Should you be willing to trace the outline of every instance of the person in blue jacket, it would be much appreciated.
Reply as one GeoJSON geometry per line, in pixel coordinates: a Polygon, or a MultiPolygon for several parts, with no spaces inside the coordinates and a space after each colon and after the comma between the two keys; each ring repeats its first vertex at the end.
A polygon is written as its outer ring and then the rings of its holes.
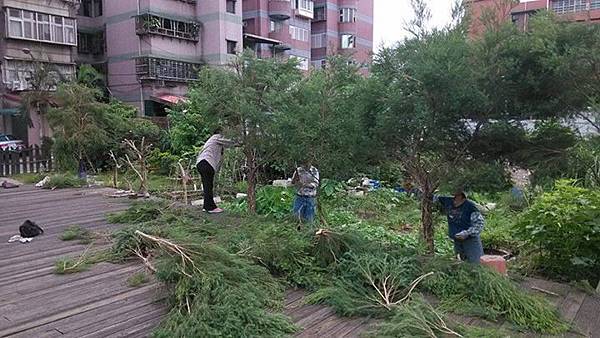
{"type": "Polygon", "coordinates": [[[473,202],[467,199],[466,193],[462,190],[457,190],[452,197],[438,197],[438,200],[441,204],[448,220],[448,235],[454,242],[455,251],[460,257],[464,261],[475,264],[479,264],[481,256],[483,256],[483,249],[480,235],[484,226],[484,219],[481,213],[473,202]]]}

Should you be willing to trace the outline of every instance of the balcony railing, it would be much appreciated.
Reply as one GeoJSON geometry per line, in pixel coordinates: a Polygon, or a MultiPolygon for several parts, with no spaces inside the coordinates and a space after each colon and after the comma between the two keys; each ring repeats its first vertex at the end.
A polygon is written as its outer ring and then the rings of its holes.
{"type": "Polygon", "coordinates": [[[600,0],[592,0],[591,5],[590,3],[590,8],[591,10],[600,9],[600,0]]]}
{"type": "Polygon", "coordinates": [[[307,18],[312,19],[314,18],[314,2],[309,0],[297,0],[297,2],[296,15],[307,18]]]}
{"type": "Polygon", "coordinates": [[[193,22],[185,22],[171,19],[151,14],[143,14],[136,17],[136,32],[141,35],[146,34],[153,34],[193,41],[198,41],[199,37],[199,31],[200,27],[199,23],[193,22]]]}
{"type": "Polygon", "coordinates": [[[140,57],[136,59],[136,74],[140,80],[160,80],[178,82],[185,82],[197,80],[199,70],[202,65],[199,63],[194,63],[168,59],[153,57],[140,57]]]}

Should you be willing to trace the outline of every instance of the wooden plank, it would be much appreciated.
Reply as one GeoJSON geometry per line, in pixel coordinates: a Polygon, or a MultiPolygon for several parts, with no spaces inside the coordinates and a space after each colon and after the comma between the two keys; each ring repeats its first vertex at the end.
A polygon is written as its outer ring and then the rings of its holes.
{"type": "MultiPolygon", "coordinates": [[[[562,302],[559,306],[559,309],[562,316],[566,321],[571,322],[574,320],[582,305],[582,304],[586,297],[586,294],[580,291],[573,289],[562,302]]],[[[600,311],[600,307],[598,310],[600,311]]]]}
{"type": "Polygon", "coordinates": [[[131,318],[122,318],[119,320],[115,320],[107,326],[106,324],[93,331],[87,331],[90,333],[79,337],[84,338],[102,338],[111,336],[112,337],[127,337],[132,333],[138,332],[140,329],[139,325],[143,323],[143,327],[148,327],[148,322],[153,322],[152,326],[156,326],[160,322],[160,318],[164,316],[166,311],[163,309],[157,308],[159,309],[149,309],[142,313],[131,318]]]}
{"type": "Polygon", "coordinates": [[[295,324],[302,328],[304,330],[308,330],[312,328],[320,326],[323,322],[331,317],[335,317],[335,311],[331,308],[325,307],[295,321],[295,324]]]}
{"type": "Polygon", "coordinates": [[[302,290],[296,289],[298,290],[289,290],[286,292],[284,306],[287,307],[291,304],[302,298],[306,295],[306,292],[302,290]]]}
{"type": "Polygon", "coordinates": [[[317,337],[325,337],[324,333],[329,331],[336,326],[340,325],[348,320],[347,318],[341,318],[337,316],[330,316],[322,321],[319,325],[314,325],[310,328],[305,329],[297,334],[296,337],[308,338],[317,337]]]}
{"type": "Polygon", "coordinates": [[[329,337],[342,337],[356,328],[363,324],[367,320],[363,318],[354,318],[343,322],[339,325],[335,327],[331,330],[323,334],[329,337]]]}
{"type": "Polygon", "coordinates": [[[587,295],[583,302],[574,320],[574,322],[581,331],[588,336],[593,338],[600,337],[600,297],[591,295],[587,295]]]}
{"type": "Polygon", "coordinates": [[[160,300],[164,299],[164,293],[159,293],[160,286],[156,284],[156,288],[144,293],[115,302],[92,310],[79,313],[69,317],[24,331],[16,336],[25,338],[30,337],[40,337],[53,336],[55,330],[73,336],[71,332],[104,320],[115,317],[124,316],[132,316],[134,311],[147,305],[152,304],[157,307],[162,307],[163,305],[160,300]]]}
{"type": "Polygon", "coordinates": [[[47,316],[43,317],[5,329],[0,330],[0,336],[6,336],[16,334],[31,328],[43,325],[61,319],[66,318],[78,313],[84,312],[130,297],[146,292],[151,289],[157,287],[154,285],[149,285],[143,287],[132,290],[133,291],[122,292],[101,300],[82,305],[47,316]]]}

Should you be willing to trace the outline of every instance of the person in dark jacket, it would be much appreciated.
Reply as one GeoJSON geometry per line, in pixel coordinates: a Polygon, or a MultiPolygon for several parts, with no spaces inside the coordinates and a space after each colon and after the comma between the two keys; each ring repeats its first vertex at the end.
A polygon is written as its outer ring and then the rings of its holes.
{"type": "Polygon", "coordinates": [[[447,216],[448,224],[448,235],[454,242],[455,252],[459,255],[461,259],[474,264],[479,264],[481,256],[483,256],[483,249],[480,234],[484,227],[484,219],[481,213],[474,203],[468,199],[466,194],[463,190],[459,190],[454,193],[453,197],[438,197],[438,200],[441,204],[447,216]]]}

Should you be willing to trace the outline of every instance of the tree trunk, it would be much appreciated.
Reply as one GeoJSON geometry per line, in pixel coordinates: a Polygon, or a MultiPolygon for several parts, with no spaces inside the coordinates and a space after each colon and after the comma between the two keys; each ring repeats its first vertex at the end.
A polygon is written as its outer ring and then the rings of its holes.
{"type": "Polygon", "coordinates": [[[427,248],[428,254],[434,254],[435,247],[434,244],[434,236],[433,213],[433,192],[430,184],[428,183],[421,187],[422,191],[421,206],[422,236],[427,248]]]}
{"type": "Polygon", "coordinates": [[[255,153],[252,149],[247,149],[249,150],[245,151],[248,169],[248,187],[247,191],[248,199],[248,210],[252,213],[256,213],[256,196],[257,176],[258,168],[255,153]]]}

